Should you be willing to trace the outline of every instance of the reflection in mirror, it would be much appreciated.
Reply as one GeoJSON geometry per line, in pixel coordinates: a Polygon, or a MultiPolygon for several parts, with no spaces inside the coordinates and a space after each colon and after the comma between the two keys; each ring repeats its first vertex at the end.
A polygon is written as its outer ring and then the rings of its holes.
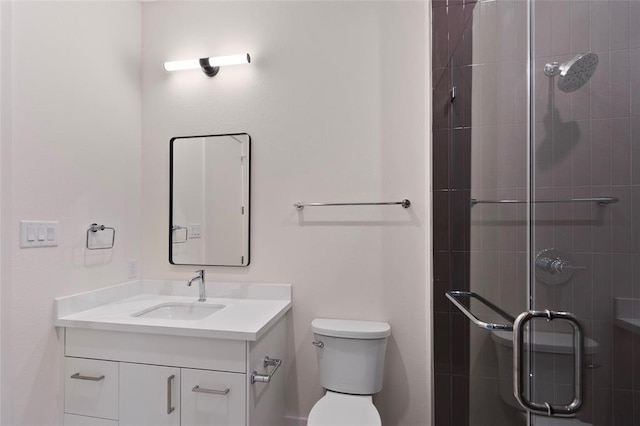
{"type": "Polygon", "coordinates": [[[249,262],[249,194],[250,160],[250,137],[247,133],[235,134],[179,137],[172,138],[170,145],[170,217],[169,240],[169,261],[173,264],[228,266],[247,266],[249,262]]]}

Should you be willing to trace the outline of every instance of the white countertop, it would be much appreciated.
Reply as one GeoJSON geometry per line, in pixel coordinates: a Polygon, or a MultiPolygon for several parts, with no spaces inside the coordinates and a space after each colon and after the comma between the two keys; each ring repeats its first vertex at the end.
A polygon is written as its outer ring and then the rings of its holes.
{"type": "Polygon", "coordinates": [[[121,284],[85,293],[55,299],[55,326],[129,332],[254,341],[258,339],[279,319],[291,308],[291,285],[282,284],[206,283],[207,297],[206,302],[197,302],[198,286],[187,287],[184,281],[143,280],[121,284]],[[132,315],[159,304],[171,302],[210,305],[224,305],[224,308],[205,318],[198,320],[160,319],[136,317],[132,315]]]}

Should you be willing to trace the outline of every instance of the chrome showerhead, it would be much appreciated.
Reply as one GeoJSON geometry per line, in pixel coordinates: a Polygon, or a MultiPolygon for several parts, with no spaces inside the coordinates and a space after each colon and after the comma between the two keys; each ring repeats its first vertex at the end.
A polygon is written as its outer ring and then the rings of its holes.
{"type": "Polygon", "coordinates": [[[577,90],[587,83],[594,74],[598,64],[598,57],[596,53],[577,54],[571,61],[560,64],[557,62],[547,63],[544,68],[545,75],[550,76],[554,76],[559,74],[558,83],[558,88],[564,92],[569,93],[577,90]]]}

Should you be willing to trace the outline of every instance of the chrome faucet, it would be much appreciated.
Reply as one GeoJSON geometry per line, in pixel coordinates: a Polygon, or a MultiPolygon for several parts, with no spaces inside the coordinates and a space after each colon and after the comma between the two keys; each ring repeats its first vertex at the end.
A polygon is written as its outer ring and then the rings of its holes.
{"type": "Polygon", "coordinates": [[[204,269],[200,269],[202,270],[197,270],[198,275],[188,280],[187,285],[189,286],[196,280],[200,280],[199,285],[199,297],[197,301],[202,302],[206,301],[205,286],[205,273],[204,269]]]}

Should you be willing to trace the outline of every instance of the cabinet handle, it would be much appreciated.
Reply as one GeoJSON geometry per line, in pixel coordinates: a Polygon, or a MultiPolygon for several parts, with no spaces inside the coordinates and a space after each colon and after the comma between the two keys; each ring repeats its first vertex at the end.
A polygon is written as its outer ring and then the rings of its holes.
{"type": "Polygon", "coordinates": [[[231,389],[227,388],[223,390],[212,389],[202,388],[201,389],[199,385],[197,385],[192,388],[193,393],[194,392],[221,395],[227,395],[231,389]]]}
{"type": "Polygon", "coordinates": [[[75,379],[93,381],[101,381],[105,378],[104,374],[97,377],[93,376],[88,376],[82,375],[81,376],[79,372],[70,376],[71,379],[75,379]]]}
{"type": "Polygon", "coordinates": [[[172,375],[168,377],[167,382],[167,414],[171,414],[175,409],[176,408],[172,406],[172,382],[176,375],[172,375]]]}

